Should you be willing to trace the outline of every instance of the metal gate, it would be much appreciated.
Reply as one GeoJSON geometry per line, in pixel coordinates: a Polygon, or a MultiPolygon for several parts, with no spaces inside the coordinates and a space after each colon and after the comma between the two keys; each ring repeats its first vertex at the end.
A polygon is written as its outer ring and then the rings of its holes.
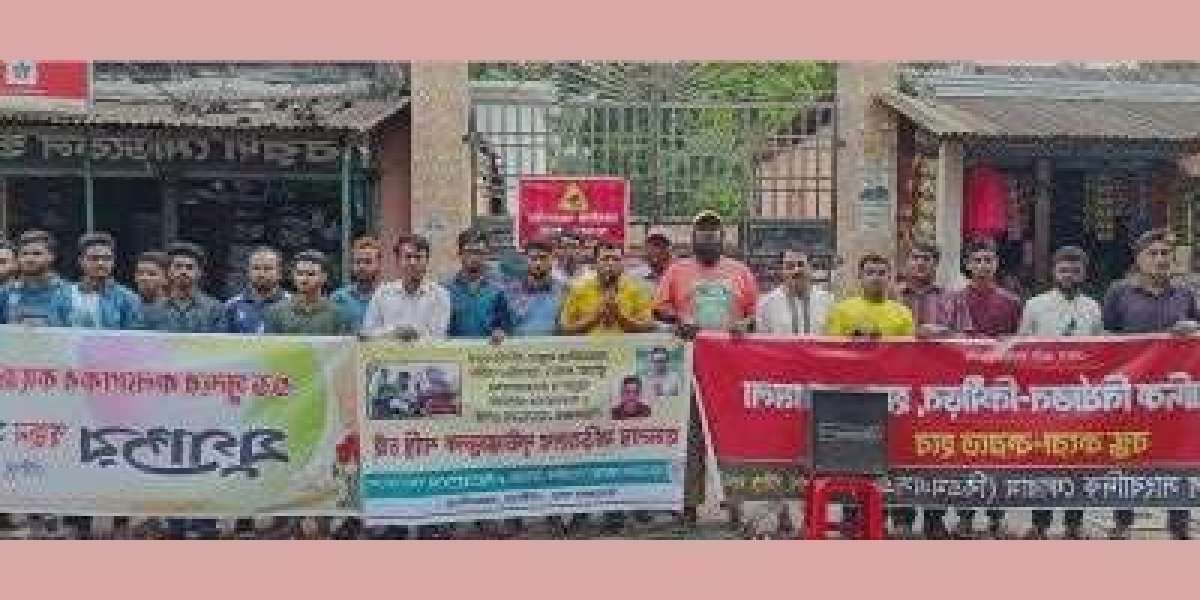
{"type": "Polygon", "coordinates": [[[730,225],[726,236],[745,260],[757,265],[777,254],[784,244],[798,244],[808,249],[820,263],[829,261],[835,245],[837,123],[831,78],[811,91],[764,94],[752,88],[780,72],[790,75],[800,63],[567,63],[497,64],[473,64],[471,138],[476,157],[473,195],[477,222],[493,230],[511,232],[511,214],[516,204],[516,181],[522,175],[617,175],[629,179],[631,186],[632,245],[639,247],[649,226],[666,226],[675,241],[687,246],[691,216],[703,208],[719,211],[730,225]]]}

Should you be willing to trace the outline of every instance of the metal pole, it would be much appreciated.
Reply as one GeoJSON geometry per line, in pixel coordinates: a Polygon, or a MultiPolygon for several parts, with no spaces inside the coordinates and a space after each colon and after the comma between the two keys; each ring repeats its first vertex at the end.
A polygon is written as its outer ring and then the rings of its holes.
{"type": "Polygon", "coordinates": [[[343,285],[350,285],[351,257],[352,206],[351,201],[351,170],[352,148],[349,140],[343,140],[341,172],[341,274],[343,285]]]}
{"type": "Polygon", "coordinates": [[[84,156],[84,182],[85,204],[85,217],[86,231],[90,232],[95,231],[94,181],[92,169],[92,164],[90,148],[90,136],[88,136],[89,147],[84,156]]]}

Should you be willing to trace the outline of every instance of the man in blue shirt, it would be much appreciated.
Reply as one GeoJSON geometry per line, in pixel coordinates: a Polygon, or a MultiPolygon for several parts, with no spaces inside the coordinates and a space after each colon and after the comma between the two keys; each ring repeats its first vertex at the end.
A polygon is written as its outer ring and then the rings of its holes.
{"type": "Polygon", "coordinates": [[[558,320],[565,291],[565,284],[552,277],[553,263],[553,244],[546,239],[535,239],[526,245],[525,253],[527,262],[526,273],[521,277],[512,279],[508,285],[507,290],[513,322],[513,334],[519,336],[553,336],[559,331],[558,320]]]}
{"type": "Polygon", "coordinates": [[[137,328],[140,317],[140,302],[136,294],[113,280],[115,241],[109,233],[95,232],[82,235],[78,242],[81,276],[78,283],[66,285],[51,303],[51,324],[60,327],[72,327],[115,330],[128,330],[137,328]]]}
{"type": "Polygon", "coordinates": [[[289,297],[288,293],[281,288],[283,263],[282,255],[278,250],[268,247],[259,247],[249,255],[247,269],[247,279],[248,283],[246,291],[229,299],[225,305],[224,320],[228,333],[253,334],[264,334],[264,316],[268,308],[289,297]]]}
{"type": "Polygon", "coordinates": [[[223,306],[216,300],[200,291],[199,283],[202,279],[207,255],[203,248],[188,242],[175,242],[166,250],[170,260],[168,271],[168,295],[151,306],[143,306],[142,329],[182,333],[220,333],[226,331],[223,306]]]}
{"type": "Polygon", "coordinates": [[[36,326],[46,326],[51,324],[51,306],[65,284],[52,269],[55,258],[55,240],[49,232],[38,230],[29,230],[18,238],[18,265],[20,276],[0,293],[0,306],[3,310],[3,322],[7,324],[22,324],[36,326]]]}
{"type": "Polygon", "coordinates": [[[486,236],[481,231],[470,229],[461,233],[457,238],[462,270],[444,285],[451,298],[451,314],[447,335],[451,338],[477,338],[490,337],[495,343],[503,340],[505,334],[512,331],[512,318],[506,293],[499,285],[486,277],[486,261],[489,253],[486,236]]]}
{"type": "Polygon", "coordinates": [[[374,236],[365,236],[357,239],[352,246],[352,262],[351,283],[342,287],[331,294],[330,299],[341,308],[350,320],[356,331],[360,330],[369,303],[379,286],[382,272],[382,244],[374,236]]]}

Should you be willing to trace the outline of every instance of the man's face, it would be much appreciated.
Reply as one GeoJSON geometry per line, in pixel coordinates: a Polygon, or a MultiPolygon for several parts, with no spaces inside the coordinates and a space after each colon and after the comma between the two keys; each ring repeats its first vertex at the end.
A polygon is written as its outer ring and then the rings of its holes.
{"type": "Polygon", "coordinates": [[[620,276],[623,270],[623,253],[620,249],[612,248],[602,248],[597,251],[596,264],[596,273],[601,280],[607,282],[613,282],[620,276]]]}
{"type": "Polygon", "coordinates": [[[270,292],[275,290],[279,287],[282,277],[279,254],[262,250],[251,255],[248,266],[248,276],[251,286],[258,292],[270,292]]]}
{"type": "Polygon", "coordinates": [[[382,271],[382,263],[379,249],[372,248],[363,248],[354,251],[352,257],[352,277],[355,282],[360,282],[371,283],[377,281],[382,271]]]}
{"type": "Polygon", "coordinates": [[[201,270],[198,262],[194,257],[183,255],[175,255],[171,259],[168,275],[170,284],[177,289],[191,289],[197,284],[201,276],[201,270]]]}
{"type": "Polygon", "coordinates": [[[985,281],[991,281],[995,279],[999,264],[998,258],[995,252],[988,250],[979,250],[981,251],[972,252],[968,257],[967,269],[973,279],[985,281]]]}
{"type": "Polygon", "coordinates": [[[668,371],[668,359],[665,353],[656,352],[651,354],[651,370],[656,375],[665,375],[668,371]]]}
{"type": "Polygon", "coordinates": [[[671,262],[672,255],[669,243],[658,238],[654,238],[646,242],[646,257],[647,263],[653,267],[661,269],[665,267],[671,262]]]}
{"type": "Polygon", "coordinates": [[[80,266],[84,276],[97,280],[108,279],[112,275],[114,268],[114,261],[113,250],[110,246],[98,245],[91,245],[84,250],[80,258],[80,266]]]}
{"type": "Polygon", "coordinates": [[[640,384],[633,382],[625,382],[622,387],[621,399],[622,403],[631,404],[635,404],[640,403],[641,393],[640,384]]]}
{"type": "Polygon", "coordinates": [[[484,267],[488,254],[488,249],[485,244],[478,242],[472,242],[463,246],[460,250],[460,258],[463,272],[472,275],[477,275],[483,272],[484,267]]]}
{"type": "Polygon", "coordinates": [[[1173,253],[1170,245],[1161,241],[1150,244],[1139,253],[1137,258],[1138,268],[1141,273],[1151,276],[1166,276],[1170,275],[1173,258],[1173,253]]]}
{"type": "Polygon", "coordinates": [[[807,256],[803,253],[791,251],[786,251],[781,258],[780,265],[780,272],[781,278],[785,283],[792,284],[805,284],[811,280],[811,266],[807,256]]]}
{"type": "Polygon", "coordinates": [[[886,291],[890,277],[890,269],[888,265],[877,262],[868,262],[863,264],[860,270],[860,280],[861,286],[865,294],[873,296],[882,296],[886,291]]]}
{"type": "Polygon", "coordinates": [[[556,259],[562,269],[569,271],[573,271],[574,267],[584,262],[581,259],[581,252],[585,250],[578,239],[571,237],[562,237],[559,240],[556,250],[556,259]]]}
{"type": "Polygon", "coordinates": [[[0,249],[0,280],[6,280],[16,275],[17,269],[17,262],[16,253],[10,249],[0,249]]]}
{"type": "Polygon", "coordinates": [[[591,263],[595,257],[595,250],[598,244],[598,239],[592,237],[588,237],[580,243],[576,252],[576,264],[581,265],[586,265],[591,263]]]}
{"type": "Polygon", "coordinates": [[[933,279],[937,264],[937,260],[933,254],[929,252],[921,250],[914,250],[910,256],[909,263],[909,269],[912,277],[921,281],[929,281],[933,279]]]}
{"type": "Polygon", "coordinates": [[[32,276],[41,276],[49,272],[54,259],[46,243],[36,242],[24,244],[20,249],[18,257],[19,269],[22,274],[32,276]]]}
{"type": "Polygon", "coordinates": [[[141,296],[154,296],[161,292],[167,283],[166,274],[161,267],[157,263],[150,261],[141,261],[136,265],[135,276],[135,283],[141,296]]]}
{"type": "Polygon", "coordinates": [[[703,263],[708,264],[713,264],[719,260],[723,247],[724,235],[723,230],[718,228],[697,228],[693,230],[693,250],[698,260],[703,263]]]}
{"type": "Polygon", "coordinates": [[[536,280],[543,280],[549,278],[552,271],[553,259],[551,253],[543,249],[538,248],[536,249],[532,248],[526,251],[528,263],[528,273],[530,277],[536,280]]]}
{"type": "Polygon", "coordinates": [[[326,282],[327,276],[322,266],[316,263],[308,261],[301,261],[296,263],[293,269],[293,283],[297,292],[302,295],[312,295],[319,294],[326,282]]]}
{"type": "Polygon", "coordinates": [[[1063,291],[1075,291],[1082,285],[1085,275],[1083,263],[1076,261],[1063,260],[1055,263],[1053,275],[1056,287],[1063,291]]]}
{"type": "Polygon", "coordinates": [[[428,265],[428,253],[424,250],[410,244],[405,244],[400,246],[399,264],[399,268],[401,275],[406,281],[413,282],[420,282],[425,276],[428,265]]]}

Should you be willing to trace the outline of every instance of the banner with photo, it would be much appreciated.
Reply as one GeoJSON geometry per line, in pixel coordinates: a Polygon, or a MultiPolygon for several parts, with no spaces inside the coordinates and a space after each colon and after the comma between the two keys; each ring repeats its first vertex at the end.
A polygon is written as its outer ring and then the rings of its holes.
{"type": "Polygon", "coordinates": [[[234,516],[356,513],[357,472],[354,427],[356,401],[354,340],[347,338],[272,337],[121,332],[0,326],[0,511],[87,515],[234,516]]]}
{"type": "Polygon", "coordinates": [[[889,412],[886,436],[889,471],[887,484],[892,502],[913,504],[1034,507],[1043,506],[1200,506],[1200,386],[1200,339],[1163,336],[925,342],[913,341],[858,342],[832,338],[727,337],[705,333],[695,342],[696,377],[718,463],[727,474],[726,491],[740,497],[796,495],[795,474],[802,472],[810,451],[808,391],[817,388],[867,389],[887,393],[889,412]]]}
{"type": "Polygon", "coordinates": [[[681,508],[691,385],[689,348],[668,336],[635,336],[572,338],[528,338],[495,345],[471,341],[426,345],[374,342],[360,346],[361,389],[365,398],[361,411],[362,505],[369,522],[403,525],[621,510],[677,510],[681,508]]]}

